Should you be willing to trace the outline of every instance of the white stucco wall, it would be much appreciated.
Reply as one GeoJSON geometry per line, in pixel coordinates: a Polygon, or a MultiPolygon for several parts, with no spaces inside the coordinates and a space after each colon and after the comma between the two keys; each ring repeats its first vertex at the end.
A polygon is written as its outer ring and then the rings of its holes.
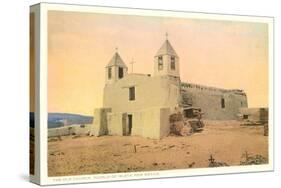
{"type": "Polygon", "coordinates": [[[145,137],[156,139],[159,139],[169,134],[170,127],[169,126],[169,119],[170,109],[168,108],[161,108],[153,107],[155,108],[150,108],[143,111],[143,131],[142,135],[145,137]]]}
{"type": "Polygon", "coordinates": [[[90,134],[93,135],[97,136],[106,135],[108,133],[107,122],[107,114],[111,112],[111,109],[109,108],[98,108],[94,110],[94,117],[93,126],[90,134]]]}
{"type": "Polygon", "coordinates": [[[124,78],[119,80],[113,84],[109,84],[105,85],[104,90],[103,106],[106,108],[112,108],[112,112],[122,112],[131,113],[139,111],[145,109],[149,108],[154,107],[166,106],[173,109],[178,105],[180,100],[180,96],[179,79],[166,76],[159,76],[151,77],[146,75],[140,74],[127,74],[124,78]],[[130,102],[129,98],[129,87],[135,87],[135,100],[130,102]]]}
{"type": "MultiPolygon", "coordinates": [[[[109,67],[106,67],[105,70],[105,78],[106,84],[111,84],[117,81],[118,79],[119,81],[118,74],[118,70],[119,66],[112,66],[110,67],[111,69],[111,77],[109,80],[108,75],[109,67]]],[[[128,71],[128,68],[126,67],[122,67],[123,69],[123,76],[127,75],[128,71]]]]}
{"type": "Polygon", "coordinates": [[[158,69],[158,56],[155,56],[154,59],[154,76],[164,75],[168,75],[173,76],[180,77],[180,69],[179,58],[177,57],[175,57],[175,70],[172,70],[171,67],[171,56],[169,55],[162,55],[163,61],[163,69],[161,70],[158,69]]]}
{"type": "Polygon", "coordinates": [[[137,111],[139,112],[135,112],[131,113],[133,118],[132,135],[137,136],[143,136],[143,131],[144,119],[144,115],[143,111],[137,111]]]}
{"type": "Polygon", "coordinates": [[[109,113],[107,114],[108,128],[108,134],[111,135],[116,135],[121,136],[126,135],[127,127],[127,113],[109,113]]]}
{"type": "MultiPolygon", "coordinates": [[[[170,113],[170,108],[160,107],[154,107],[148,108],[143,110],[131,113],[132,117],[132,130],[131,135],[136,136],[140,136],[155,139],[159,139],[163,137],[168,135],[170,131],[169,117],[170,113]]],[[[128,135],[129,126],[128,123],[128,113],[108,113],[107,117],[108,123],[108,135],[117,135],[122,136],[128,135]]]]}

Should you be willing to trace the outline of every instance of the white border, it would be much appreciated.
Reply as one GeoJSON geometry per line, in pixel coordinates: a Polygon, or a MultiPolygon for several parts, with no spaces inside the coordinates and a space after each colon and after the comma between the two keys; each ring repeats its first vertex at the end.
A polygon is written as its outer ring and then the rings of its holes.
{"type": "Polygon", "coordinates": [[[273,112],[273,49],[273,18],[269,17],[237,16],[239,15],[225,15],[201,13],[193,13],[170,11],[121,8],[103,7],[79,5],[51,4],[49,3],[42,3],[36,6],[40,6],[40,34],[41,38],[40,47],[40,126],[40,177],[41,175],[40,183],[41,185],[54,184],[79,183],[110,181],[141,179],[190,176],[201,175],[206,175],[221,174],[270,171],[274,170],[273,161],[273,112]],[[139,172],[121,173],[105,174],[87,175],[69,176],[55,177],[48,177],[47,153],[48,149],[47,140],[47,65],[48,61],[47,26],[47,21],[48,17],[47,12],[51,10],[79,12],[100,13],[107,14],[132,15],[151,16],[162,17],[187,18],[197,19],[218,20],[251,22],[266,23],[268,24],[269,48],[269,77],[270,82],[269,89],[269,137],[269,164],[265,165],[249,166],[238,166],[230,167],[189,169],[175,170],[155,171],[139,172]]]}
{"type": "MultiPolygon", "coordinates": [[[[30,14],[33,13],[34,15],[34,30],[33,34],[35,35],[34,38],[34,48],[35,54],[34,52],[35,59],[34,57],[35,75],[34,77],[35,81],[35,98],[34,121],[35,125],[39,125],[40,121],[40,71],[39,73],[40,67],[40,26],[39,28],[40,22],[40,8],[41,7],[37,6],[35,7],[31,7],[30,10],[30,14]]],[[[41,148],[40,145],[40,138],[41,140],[40,133],[40,127],[35,126],[34,129],[34,142],[35,146],[34,169],[34,174],[30,176],[30,181],[37,183],[41,182],[40,181],[40,152],[39,152],[41,148]]]]}

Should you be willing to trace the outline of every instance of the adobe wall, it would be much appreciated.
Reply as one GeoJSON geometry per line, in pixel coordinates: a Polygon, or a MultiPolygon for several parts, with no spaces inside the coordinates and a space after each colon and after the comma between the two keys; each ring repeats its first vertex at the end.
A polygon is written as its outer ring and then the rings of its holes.
{"type": "Polygon", "coordinates": [[[137,136],[143,136],[143,132],[144,120],[144,112],[142,111],[137,111],[139,112],[135,112],[131,113],[133,118],[133,120],[132,135],[137,136]]]}
{"type": "Polygon", "coordinates": [[[87,124],[82,126],[80,125],[72,125],[63,127],[55,128],[48,129],[48,137],[66,136],[69,135],[89,135],[89,134],[91,130],[92,126],[91,124],[87,124]]]}
{"type": "Polygon", "coordinates": [[[74,134],[74,130],[69,126],[65,127],[54,128],[48,129],[48,137],[64,136],[70,135],[74,134]]]}
{"type": "Polygon", "coordinates": [[[142,111],[142,121],[138,123],[142,123],[142,136],[145,137],[155,139],[160,139],[166,136],[170,133],[170,126],[169,121],[170,109],[168,108],[163,108],[156,107],[152,108],[149,108],[142,111]]]}
{"type": "Polygon", "coordinates": [[[129,74],[120,80],[119,80],[113,84],[106,84],[104,88],[103,106],[105,107],[112,108],[112,112],[124,112],[131,113],[152,107],[166,106],[173,109],[179,104],[180,98],[180,80],[172,77],[166,76],[159,76],[151,77],[147,75],[139,74],[129,74]],[[135,86],[135,100],[130,102],[129,98],[129,87],[135,86]]]}
{"type": "Polygon", "coordinates": [[[122,136],[127,134],[128,133],[127,120],[127,113],[108,113],[107,116],[108,130],[108,134],[111,135],[115,135],[122,136]]]}
{"type": "Polygon", "coordinates": [[[158,69],[158,56],[155,56],[154,59],[154,76],[165,75],[167,75],[179,77],[180,76],[179,69],[180,71],[180,66],[179,59],[177,56],[175,59],[175,70],[171,70],[171,62],[170,64],[171,58],[170,60],[171,56],[169,55],[162,55],[163,61],[163,68],[160,72],[158,69]]]}
{"type": "Polygon", "coordinates": [[[197,85],[190,85],[193,87],[187,87],[183,86],[182,88],[185,92],[185,97],[189,98],[192,106],[201,108],[203,113],[204,113],[203,117],[204,119],[225,120],[233,120],[238,118],[239,108],[246,107],[248,106],[247,101],[247,96],[243,91],[239,90],[228,90],[210,87],[206,87],[197,85]],[[222,109],[222,97],[225,102],[225,107],[222,109]]]}
{"type": "Polygon", "coordinates": [[[111,109],[109,108],[98,108],[94,110],[94,119],[92,129],[90,135],[92,135],[99,136],[108,134],[107,116],[107,114],[111,112],[111,109]]]}
{"type": "Polygon", "coordinates": [[[160,129],[160,133],[159,138],[162,138],[169,135],[170,133],[170,123],[169,119],[171,112],[172,111],[168,108],[161,108],[159,114],[160,112],[160,123],[159,127],[160,129]]]}
{"type": "Polygon", "coordinates": [[[75,136],[76,135],[89,135],[92,127],[92,124],[87,124],[85,125],[81,126],[83,125],[77,126],[73,126],[75,136]]]}
{"type": "Polygon", "coordinates": [[[248,116],[247,119],[245,119],[243,120],[257,122],[267,122],[268,120],[268,108],[240,108],[239,111],[242,117],[240,118],[243,119],[243,116],[243,115],[247,115],[248,116]]]}
{"type": "MultiPolygon", "coordinates": [[[[155,139],[159,139],[166,136],[170,133],[170,126],[169,121],[170,109],[163,107],[153,107],[149,108],[139,111],[130,113],[132,116],[132,129],[131,136],[140,136],[155,139]]],[[[128,113],[107,113],[108,129],[108,135],[116,135],[121,136],[128,135],[129,131],[128,120],[128,113]]]]}

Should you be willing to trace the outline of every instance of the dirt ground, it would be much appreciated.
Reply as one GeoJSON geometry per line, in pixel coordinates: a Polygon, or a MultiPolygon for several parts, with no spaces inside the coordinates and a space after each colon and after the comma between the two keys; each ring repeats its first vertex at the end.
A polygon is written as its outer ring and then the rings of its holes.
{"type": "Polygon", "coordinates": [[[226,163],[231,166],[238,165],[243,160],[242,156],[246,152],[250,155],[261,155],[267,159],[268,157],[268,137],[263,135],[263,126],[240,126],[238,122],[234,121],[208,121],[203,132],[194,134],[186,137],[174,136],[169,136],[159,140],[150,139],[134,136],[109,136],[93,137],[85,136],[81,137],[75,136],[68,136],[64,137],[60,140],[48,142],[48,176],[80,175],[87,174],[125,172],[172,169],[179,169],[208,167],[210,155],[218,162],[226,163]]]}

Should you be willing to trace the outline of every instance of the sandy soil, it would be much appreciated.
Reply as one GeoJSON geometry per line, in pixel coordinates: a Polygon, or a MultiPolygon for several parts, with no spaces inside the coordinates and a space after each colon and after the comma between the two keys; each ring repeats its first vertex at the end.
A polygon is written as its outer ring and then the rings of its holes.
{"type": "Polygon", "coordinates": [[[104,173],[140,171],[155,170],[196,168],[203,167],[208,167],[211,153],[217,162],[224,162],[231,166],[240,164],[241,158],[245,151],[251,155],[259,154],[266,158],[268,157],[268,137],[263,135],[263,126],[240,126],[238,122],[232,121],[222,122],[208,121],[203,132],[194,134],[186,137],[174,136],[169,136],[160,140],[156,140],[133,136],[113,136],[91,137],[86,136],[80,137],[70,136],[62,137],[62,141],[48,141],[48,172],[49,176],[78,175],[87,174],[104,173]]]}

